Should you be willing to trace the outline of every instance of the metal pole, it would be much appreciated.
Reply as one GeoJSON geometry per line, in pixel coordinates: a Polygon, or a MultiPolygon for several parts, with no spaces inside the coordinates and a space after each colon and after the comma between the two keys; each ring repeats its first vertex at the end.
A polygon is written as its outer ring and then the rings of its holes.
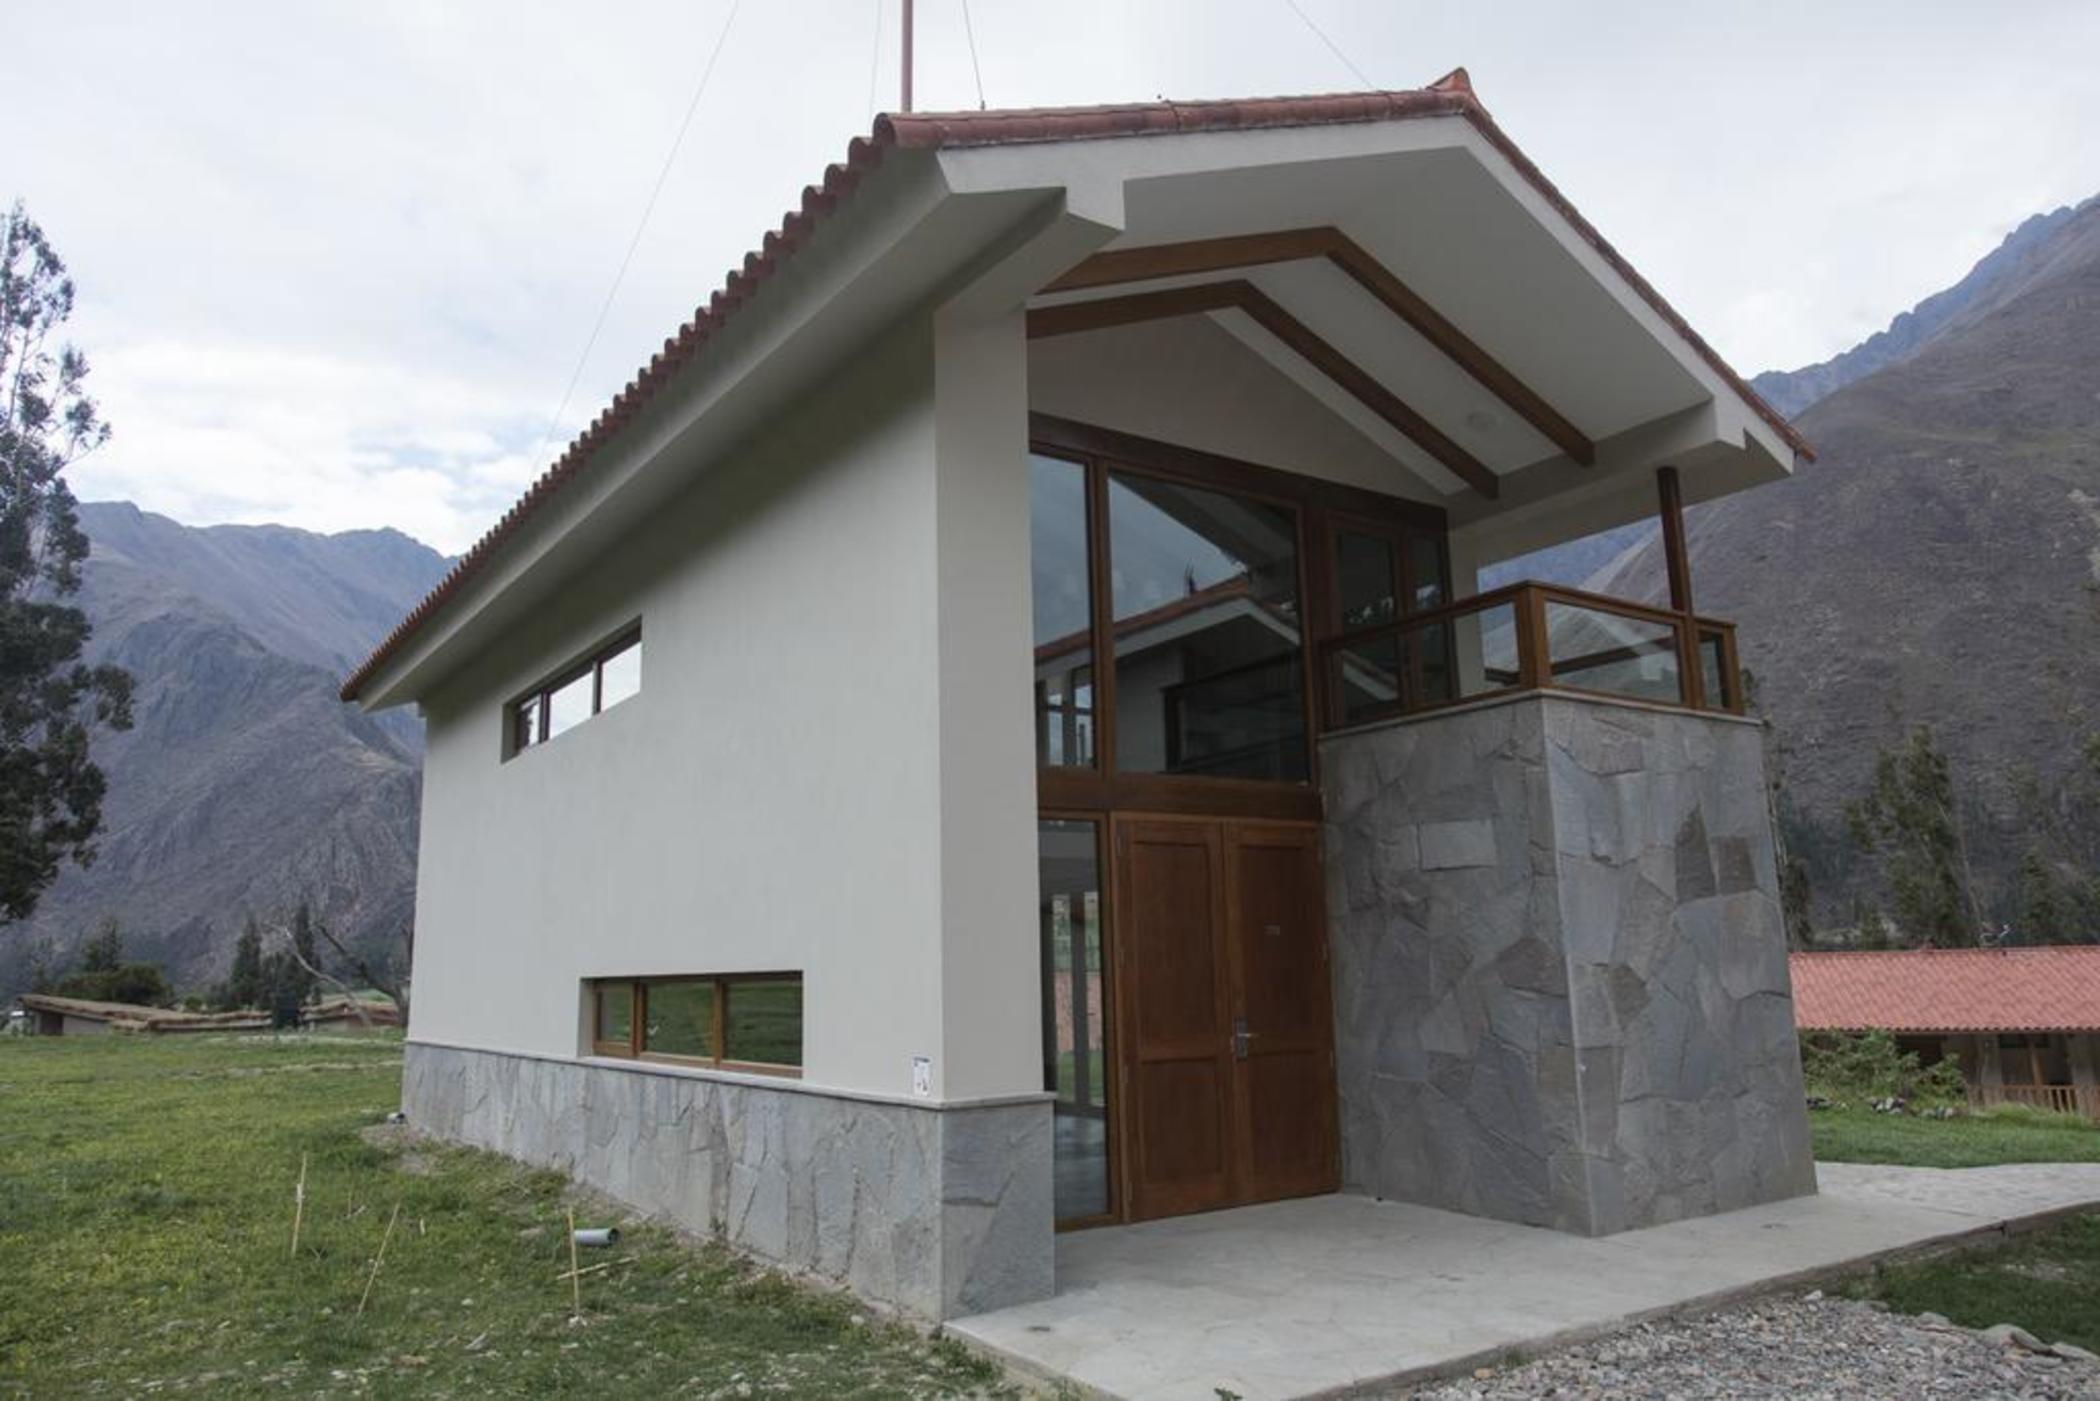
{"type": "Polygon", "coordinates": [[[908,113],[913,111],[913,0],[902,0],[901,89],[901,112],[908,113]]]}

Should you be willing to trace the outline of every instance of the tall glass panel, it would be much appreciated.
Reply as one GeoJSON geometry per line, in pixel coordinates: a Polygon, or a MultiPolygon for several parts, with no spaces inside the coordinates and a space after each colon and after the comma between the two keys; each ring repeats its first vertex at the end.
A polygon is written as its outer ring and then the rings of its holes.
{"type": "Polygon", "coordinates": [[[1393,543],[1385,537],[1342,530],[1335,533],[1337,589],[1341,630],[1346,631],[1391,622],[1397,610],[1394,581],[1396,576],[1393,543]]]}
{"type": "Polygon", "coordinates": [[[1438,536],[1418,533],[1409,535],[1410,566],[1412,578],[1412,611],[1423,611],[1440,607],[1446,601],[1443,584],[1445,559],[1444,540],[1438,536]]]}
{"type": "Polygon", "coordinates": [[[1031,458],[1030,485],[1031,564],[1034,632],[1036,749],[1039,766],[1091,767],[1095,761],[1093,669],[1085,469],[1078,463],[1037,454],[1031,458]]]}
{"type": "Polygon", "coordinates": [[[1109,488],[1116,692],[1116,763],[1124,771],[1299,781],[1307,777],[1295,515],[1266,502],[1137,475],[1113,474],[1109,488]]]}
{"type": "Polygon", "coordinates": [[[1054,1094],[1054,1197],[1057,1220],[1074,1220],[1106,1215],[1110,1209],[1108,1142],[1108,1074],[1099,856],[1096,824],[1086,821],[1042,820],[1039,824],[1039,906],[1043,999],[1042,1028],[1044,1088],[1054,1094]]]}

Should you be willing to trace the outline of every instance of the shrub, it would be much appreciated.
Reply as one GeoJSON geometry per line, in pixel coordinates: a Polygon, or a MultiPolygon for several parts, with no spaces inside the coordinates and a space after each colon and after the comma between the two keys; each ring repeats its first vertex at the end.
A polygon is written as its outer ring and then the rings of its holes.
{"type": "Polygon", "coordinates": [[[1804,1033],[1801,1039],[1804,1078],[1810,1091],[1834,1100],[1866,1101],[1891,1097],[1903,1099],[1916,1109],[1966,1103],[1966,1087],[1957,1063],[1947,1060],[1925,1068],[1915,1053],[1901,1050],[1888,1032],[1878,1030],[1861,1033],[1804,1033]]]}

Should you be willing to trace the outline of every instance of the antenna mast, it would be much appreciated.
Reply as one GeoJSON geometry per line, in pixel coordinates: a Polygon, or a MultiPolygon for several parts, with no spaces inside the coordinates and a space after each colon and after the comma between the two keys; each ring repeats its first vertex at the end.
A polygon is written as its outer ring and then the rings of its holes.
{"type": "Polygon", "coordinates": [[[908,113],[913,112],[913,0],[902,0],[901,89],[901,112],[908,113]]]}

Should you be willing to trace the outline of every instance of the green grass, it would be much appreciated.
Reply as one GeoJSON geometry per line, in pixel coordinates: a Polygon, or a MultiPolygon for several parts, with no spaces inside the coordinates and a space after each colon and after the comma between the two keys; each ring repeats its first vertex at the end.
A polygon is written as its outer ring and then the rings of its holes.
{"type": "MultiPolygon", "coordinates": [[[[563,1179],[467,1150],[368,1141],[361,1133],[398,1104],[401,1055],[397,1039],[228,1037],[29,1039],[0,1042],[0,1395],[186,1395],[786,1395],[824,1397],[1004,1394],[998,1373],[957,1347],[862,1315],[853,1303],[757,1270],[720,1247],[692,1245],[661,1229],[624,1220],[620,1247],[587,1253],[586,1263],[618,1262],[582,1279],[583,1316],[571,1322],[563,1179]],[[294,1184],[308,1158],[307,1205],[299,1250],[290,1253],[294,1184]],[[362,1317],[357,1304],[396,1207],[400,1211],[362,1317]]],[[[605,1208],[583,1207],[585,1224],[609,1224],[605,1208]]]]}
{"type": "Polygon", "coordinates": [[[1821,1161],[1941,1167],[1969,1167],[2003,1163],[2100,1161],[2100,1125],[2070,1116],[2047,1114],[2013,1105],[1976,1114],[1940,1119],[1878,1114],[1863,1108],[1814,1110],[1809,1113],[1815,1157],[1821,1161]]]}
{"type": "Polygon", "coordinates": [[[1947,1254],[1922,1260],[1881,1266],[1850,1290],[1856,1297],[1879,1298],[1902,1313],[1936,1312],[1963,1326],[1982,1328],[2003,1322],[2016,1323],[2047,1343],[2066,1341],[2099,1352],[2100,1348],[2100,1215],[2084,1215],[1995,1249],[1947,1254]]]}

